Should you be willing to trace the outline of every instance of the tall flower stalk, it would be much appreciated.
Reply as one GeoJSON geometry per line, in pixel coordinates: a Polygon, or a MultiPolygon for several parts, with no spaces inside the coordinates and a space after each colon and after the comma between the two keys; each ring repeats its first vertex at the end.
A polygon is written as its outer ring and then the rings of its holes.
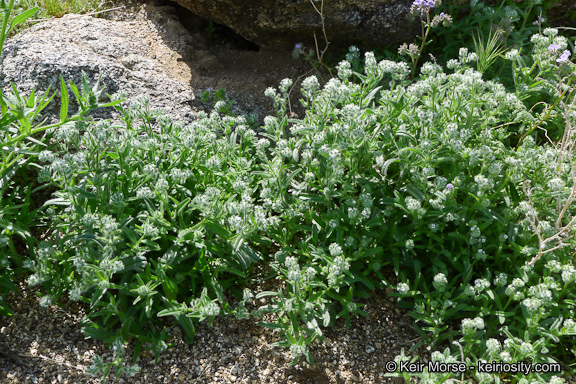
{"type": "Polygon", "coordinates": [[[435,16],[431,20],[431,10],[435,7],[441,5],[441,0],[415,0],[411,7],[411,14],[420,16],[422,32],[421,31],[422,40],[420,46],[413,44],[409,44],[404,43],[399,49],[399,53],[402,55],[407,55],[411,58],[412,66],[411,78],[414,78],[419,60],[427,43],[428,36],[431,29],[441,24],[448,28],[452,23],[452,17],[443,12],[435,16]]]}

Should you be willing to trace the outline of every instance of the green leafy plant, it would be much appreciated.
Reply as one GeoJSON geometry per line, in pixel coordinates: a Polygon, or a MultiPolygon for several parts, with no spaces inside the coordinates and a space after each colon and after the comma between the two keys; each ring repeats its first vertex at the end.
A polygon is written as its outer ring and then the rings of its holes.
{"type": "Polygon", "coordinates": [[[490,32],[486,41],[485,42],[479,33],[477,38],[473,36],[475,51],[477,55],[477,70],[481,73],[485,73],[496,61],[499,58],[506,52],[506,48],[502,46],[500,39],[502,31],[498,29],[495,33],[490,32]]]}
{"type": "MultiPolygon", "coordinates": [[[[457,264],[452,261],[454,269],[438,264],[433,277],[424,278],[424,273],[419,272],[412,274],[413,281],[400,284],[397,288],[399,297],[413,310],[412,314],[422,325],[422,335],[431,337],[437,347],[453,344],[457,347],[432,354],[433,361],[477,365],[483,362],[545,364],[550,374],[570,373],[575,360],[573,311],[574,305],[573,286],[574,282],[573,247],[574,222],[571,215],[575,187],[572,118],[574,89],[566,85],[572,82],[574,65],[569,61],[565,38],[558,36],[558,30],[547,29],[531,38],[534,46],[531,56],[521,56],[518,51],[507,53],[507,59],[512,61],[517,91],[521,99],[539,85],[553,96],[551,105],[544,102],[541,111],[525,121],[519,139],[511,141],[512,146],[502,153],[511,161],[510,155],[517,156],[516,166],[525,167],[522,178],[514,183],[514,173],[506,172],[510,184],[497,194],[503,203],[504,210],[500,213],[490,204],[481,202],[491,195],[481,185],[505,186],[490,178],[474,177],[479,189],[469,194],[492,213],[477,222],[470,222],[470,243],[481,249],[468,260],[460,254],[457,264]],[[546,133],[546,145],[537,146],[535,132],[539,129],[546,133]],[[559,129],[558,124],[564,124],[558,143],[550,139],[549,133],[559,129]],[[509,223],[500,233],[494,233],[499,224],[509,223]],[[460,323],[459,328],[452,326],[454,320],[460,323]],[[563,117],[560,121],[553,118],[555,114],[563,117]],[[421,280],[432,280],[432,286],[421,280]],[[491,242],[499,238],[499,245],[491,242]],[[509,214],[519,215],[513,219],[509,214]]],[[[522,374],[509,374],[504,378],[513,382],[537,381],[564,382],[559,376],[551,377],[532,371],[522,374]]],[[[459,375],[434,373],[426,371],[420,374],[397,373],[408,380],[413,376],[435,382],[459,379],[459,375]]],[[[490,382],[500,379],[501,375],[478,372],[471,373],[478,382],[490,382]]],[[[484,167],[488,169],[500,160],[495,149],[492,158],[484,167]]],[[[401,355],[397,361],[408,361],[408,357],[401,355]]]]}
{"type": "Polygon", "coordinates": [[[38,9],[37,7],[29,9],[17,15],[13,18],[11,17],[14,9],[15,0],[10,0],[7,4],[6,0],[2,0],[0,3],[0,17],[1,22],[0,37],[0,53],[2,50],[5,40],[10,32],[19,25],[23,23],[32,16],[37,13],[38,9]]]}
{"type": "MultiPolygon", "coordinates": [[[[100,9],[107,3],[111,3],[109,1],[105,2],[100,0],[20,0],[18,7],[26,9],[37,7],[38,9],[38,16],[41,18],[45,18],[54,17],[59,18],[69,13],[80,14],[90,13],[95,15],[109,11],[100,9]]],[[[116,0],[112,1],[117,3],[116,0]]]]}
{"type": "MultiPolygon", "coordinates": [[[[365,315],[356,301],[386,283],[381,269],[390,263],[403,282],[397,287],[401,305],[411,308],[424,339],[436,348],[457,340],[467,361],[480,361],[490,339],[509,338],[507,349],[511,359],[531,358],[535,362],[549,362],[547,350],[564,359],[570,359],[554,340],[570,344],[571,324],[558,319],[569,319],[571,308],[571,259],[558,240],[570,245],[571,222],[560,218],[572,216],[568,174],[558,171],[570,165],[572,156],[564,156],[559,164],[557,148],[536,144],[537,128],[560,129],[551,109],[570,116],[559,74],[570,77],[573,72],[553,31],[535,37],[534,65],[547,71],[526,70],[526,59],[512,53],[506,57],[514,62],[519,89],[511,93],[500,83],[485,80],[471,65],[474,54],[463,48],[458,58],[448,62],[448,73],[436,63],[423,63],[419,81],[409,81],[412,70],[406,63],[375,59],[372,53],[365,54],[364,73],[353,72],[350,60],[338,65],[339,79],[332,79],[322,88],[314,75],[302,81],[303,104],[308,112],[302,120],[289,119],[288,96],[292,81],[285,79],[277,90],[269,88],[265,94],[273,100],[278,115],[265,117],[262,136],[249,129],[244,118],[223,115],[216,110],[185,127],[149,106],[146,97],[126,105],[116,105],[124,125],[115,127],[104,121],[84,127],[82,133],[66,125],[55,132],[61,147],[58,153],[46,152],[39,157],[45,163],[42,175],[60,189],[45,206],[52,223],[51,241],[42,246],[29,284],[43,284],[55,300],[64,293],[91,306],[84,334],[107,342],[137,340],[135,358],[147,344],[159,355],[168,336],[154,329],[156,317],[170,316],[183,327],[189,341],[194,335],[194,321],[210,321],[217,315],[260,318],[273,313],[276,322],[259,321],[262,326],[280,330],[283,339],[275,345],[289,348],[296,362],[303,357],[312,362],[309,345],[323,338],[323,328],[342,318],[349,324],[352,316],[365,315]],[[251,265],[265,259],[269,274],[280,281],[276,290],[252,293],[244,285],[253,278],[251,265]],[[561,100],[537,110],[521,102],[532,92],[534,82],[561,100]],[[539,253],[555,270],[548,273],[542,264],[524,265],[539,253]],[[511,354],[523,342],[531,344],[532,352],[511,354]],[[266,302],[251,311],[253,297],[266,302]],[[549,210],[551,197],[561,209],[549,210]],[[550,42],[560,46],[555,53],[547,47],[550,42]],[[545,224],[555,217],[557,229],[545,224]],[[528,178],[532,189],[521,187],[528,178]],[[539,192],[552,187],[553,193],[539,192]]],[[[97,101],[98,92],[84,80],[82,93],[97,101]]]]}
{"type": "Polygon", "coordinates": [[[209,37],[213,37],[216,31],[216,28],[212,20],[210,20],[207,27],[204,30],[207,36],[209,37]]]}
{"type": "MultiPolygon", "coordinates": [[[[459,50],[464,47],[470,50],[475,50],[479,56],[483,53],[479,50],[482,46],[488,47],[490,40],[494,39],[493,48],[499,46],[503,49],[515,49],[519,51],[530,49],[530,39],[532,35],[541,31],[542,26],[546,21],[546,12],[554,2],[547,0],[528,1],[519,3],[514,1],[504,0],[494,5],[488,5],[478,0],[473,0],[468,3],[458,2],[448,2],[440,9],[451,15],[459,15],[454,18],[452,29],[436,29],[434,41],[428,46],[429,51],[440,53],[436,58],[439,63],[445,64],[451,59],[458,55],[459,50]]],[[[492,64],[498,64],[481,71],[487,79],[496,78],[508,87],[512,87],[509,69],[504,60],[498,58],[492,64]]]]}
{"type": "MultiPolygon", "coordinates": [[[[14,245],[14,237],[18,236],[26,243],[30,244],[31,238],[28,226],[32,220],[29,210],[30,191],[25,191],[13,183],[13,178],[24,165],[28,163],[30,156],[34,154],[34,150],[38,141],[32,139],[31,136],[46,129],[32,124],[33,120],[49,101],[46,97],[38,98],[33,94],[27,99],[19,95],[14,86],[12,94],[6,95],[0,91],[0,242],[0,315],[10,315],[12,311],[4,304],[3,297],[6,292],[15,288],[12,281],[16,267],[22,267],[22,259],[14,245]]],[[[35,13],[35,8],[11,18],[14,5],[13,0],[8,3],[4,1],[0,2],[1,27],[0,32],[0,57],[4,42],[10,31],[35,13]]]]}
{"type": "MultiPolygon", "coordinates": [[[[45,287],[41,304],[46,307],[64,295],[89,307],[82,333],[111,344],[114,353],[111,361],[95,358],[91,373],[133,376],[139,368],[125,364],[124,345],[133,339],[135,361],[143,349],[151,349],[157,361],[171,340],[157,318],[169,317],[182,327],[189,343],[195,335],[194,323],[224,316],[255,319],[260,325],[280,331],[281,340],[274,345],[290,349],[295,364],[303,358],[312,363],[311,344],[322,341],[325,327],[366,315],[358,301],[387,284],[383,268],[392,268],[402,282],[395,287],[400,306],[409,308],[425,344],[435,349],[433,362],[477,364],[482,361],[548,363],[564,368],[575,364],[574,286],[576,275],[573,258],[576,185],[574,162],[574,69],[567,39],[546,28],[516,48],[498,40],[498,33],[479,32],[475,49],[462,45],[443,67],[434,61],[421,64],[418,80],[413,80],[435,19],[429,15],[435,1],[424,0],[413,3],[423,25],[422,43],[414,48],[412,64],[378,59],[369,51],[362,61],[356,48],[337,66],[338,76],[321,85],[316,75],[302,81],[303,119],[290,117],[290,79],[264,93],[273,101],[277,115],[265,117],[259,136],[251,127],[253,121],[232,115],[224,91],[206,90],[201,98],[216,107],[187,126],[150,107],[145,96],[126,104],[122,93],[111,96],[112,102],[101,104],[103,89],[83,76],[81,86],[69,85],[78,103],[78,114],[68,118],[68,88],[62,79],[60,122],[46,126],[33,123],[51,97],[21,97],[15,90],[2,98],[2,175],[14,180],[14,171],[32,166],[29,159],[37,155],[38,179],[57,190],[41,209],[47,226],[45,241],[32,247],[34,258],[21,263],[30,270],[29,285],[45,287]],[[115,107],[121,122],[89,120],[89,112],[98,107],[115,107]],[[489,71],[501,57],[511,80],[506,86],[481,71],[489,71]],[[246,287],[265,277],[273,284],[268,291],[253,292],[246,287]],[[39,134],[50,131],[54,143],[46,149],[39,134]]],[[[415,375],[431,382],[470,380],[481,382],[560,382],[559,372],[497,375],[469,372],[466,376],[425,372],[420,374],[396,373],[410,381],[415,375]]],[[[26,241],[33,241],[20,222],[31,222],[37,213],[21,209],[16,222],[14,204],[30,199],[31,191],[15,182],[1,192],[10,191],[9,203],[1,207],[9,243],[17,226],[26,241]]],[[[1,273],[0,282],[10,284],[15,261],[11,252],[1,273]]],[[[398,361],[409,359],[403,352],[398,361]]]]}
{"type": "MultiPolygon", "coordinates": [[[[124,342],[133,336],[137,341],[135,359],[145,345],[150,344],[159,353],[165,337],[154,330],[154,320],[159,316],[173,316],[186,332],[187,340],[191,341],[194,334],[192,319],[212,318],[221,312],[234,313],[224,294],[225,289],[246,280],[247,268],[261,257],[247,241],[246,234],[238,230],[249,217],[245,207],[249,189],[243,171],[251,165],[246,159],[254,135],[247,131],[239,143],[245,120],[214,113],[187,127],[173,121],[158,110],[149,109],[147,98],[141,98],[128,106],[116,105],[125,126],[120,129],[103,121],[86,127],[82,135],[74,126],[63,127],[54,134],[60,139],[61,153],[45,152],[39,158],[47,163],[41,175],[61,189],[46,204],[46,211],[53,221],[51,241],[44,244],[29,281],[31,285],[43,284],[52,294],[51,299],[55,302],[65,291],[74,300],[81,300],[90,304],[89,320],[82,331],[88,336],[109,342],[121,337],[124,342]],[[206,301],[207,293],[217,301],[206,301]],[[222,211],[222,204],[229,208],[222,211]]],[[[85,81],[82,92],[94,95],[94,89],[85,81]]]]}
{"type": "Polygon", "coordinates": [[[211,104],[215,109],[224,114],[230,116],[234,115],[230,111],[235,101],[234,99],[229,99],[226,94],[225,90],[221,88],[216,90],[210,87],[202,92],[201,96],[201,100],[205,103],[211,104]]]}
{"type": "MultiPolygon", "coordinates": [[[[42,112],[52,100],[55,95],[49,96],[49,89],[40,97],[33,90],[28,97],[21,94],[13,84],[9,93],[0,91],[0,230],[0,262],[2,269],[0,276],[0,314],[10,314],[10,310],[5,305],[1,298],[6,291],[14,288],[12,281],[18,268],[29,267],[31,263],[29,256],[35,252],[36,242],[29,229],[36,224],[36,205],[32,197],[36,191],[43,187],[32,189],[28,172],[32,167],[39,167],[33,162],[42,147],[46,147],[46,133],[58,128],[73,126],[83,120],[85,115],[97,106],[87,98],[82,99],[72,84],[82,108],[76,115],[68,117],[69,104],[68,95],[63,79],[61,79],[61,98],[60,121],[48,125],[44,120],[39,122],[42,112]],[[28,251],[23,252],[24,244],[28,251]]],[[[2,13],[2,28],[0,32],[0,53],[4,42],[10,31],[34,15],[39,8],[30,9],[11,18],[14,7],[14,1],[7,2],[1,1],[0,6],[2,13]]]]}

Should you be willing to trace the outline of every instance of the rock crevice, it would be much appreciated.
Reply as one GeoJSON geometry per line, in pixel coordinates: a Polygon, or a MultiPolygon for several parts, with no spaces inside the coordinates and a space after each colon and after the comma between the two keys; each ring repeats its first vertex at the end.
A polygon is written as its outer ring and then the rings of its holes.
{"type": "MultiPolygon", "coordinates": [[[[314,32],[318,35],[322,33],[322,23],[321,18],[310,0],[175,0],[182,6],[200,16],[228,26],[246,39],[266,48],[285,49],[300,41],[312,47],[314,32]]],[[[344,47],[353,44],[364,46],[396,46],[407,41],[412,41],[419,31],[419,24],[410,13],[411,0],[325,0],[323,12],[325,19],[326,30],[330,41],[335,45],[344,47]]],[[[313,0],[316,8],[320,9],[321,1],[313,0]]]]}

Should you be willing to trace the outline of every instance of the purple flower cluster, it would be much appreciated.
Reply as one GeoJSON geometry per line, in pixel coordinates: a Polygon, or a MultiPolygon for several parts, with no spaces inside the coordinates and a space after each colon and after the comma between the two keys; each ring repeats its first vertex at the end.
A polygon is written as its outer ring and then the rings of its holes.
{"type": "MultiPolygon", "coordinates": [[[[571,52],[568,50],[564,50],[562,54],[556,59],[556,62],[561,63],[562,63],[566,62],[571,55],[571,52]]],[[[561,47],[560,45],[552,43],[548,47],[548,49],[551,53],[556,54],[561,47]]]]}
{"type": "Polygon", "coordinates": [[[556,59],[556,62],[561,63],[566,62],[570,56],[572,54],[567,50],[565,50],[560,56],[560,57],[556,59]]]}
{"type": "Polygon", "coordinates": [[[445,27],[449,27],[452,23],[453,21],[450,15],[446,14],[443,12],[438,15],[434,16],[433,21],[432,19],[431,26],[434,28],[438,26],[439,24],[443,24],[445,27]]]}
{"type": "Polygon", "coordinates": [[[552,43],[548,48],[549,51],[553,53],[555,53],[560,49],[560,45],[552,43]]]}
{"type": "Polygon", "coordinates": [[[304,52],[304,45],[301,43],[297,43],[294,48],[292,52],[292,56],[296,59],[297,59],[301,56],[300,55],[306,54],[304,52]]]}
{"type": "Polygon", "coordinates": [[[412,5],[413,7],[421,9],[426,7],[431,8],[433,8],[436,4],[436,0],[415,0],[412,5]]]}
{"type": "Polygon", "coordinates": [[[416,15],[420,14],[421,16],[425,13],[427,13],[433,8],[438,5],[438,6],[441,5],[441,0],[414,0],[410,10],[411,14],[416,15]]]}

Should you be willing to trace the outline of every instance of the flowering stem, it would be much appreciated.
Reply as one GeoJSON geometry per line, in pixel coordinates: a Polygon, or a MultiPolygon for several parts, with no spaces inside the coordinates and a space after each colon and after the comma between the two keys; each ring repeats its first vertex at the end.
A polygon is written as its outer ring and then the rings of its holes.
{"type": "Polygon", "coordinates": [[[419,58],[423,51],[425,43],[427,39],[427,37],[431,28],[430,21],[430,14],[428,9],[426,12],[427,21],[426,24],[426,31],[423,38],[422,43],[419,50],[418,54],[418,58],[419,58]]]}
{"type": "Polygon", "coordinates": [[[420,57],[422,53],[429,33],[431,28],[430,21],[430,13],[429,8],[426,12],[426,22],[425,24],[422,18],[422,15],[420,16],[422,24],[422,34],[423,36],[421,45],[417,54],[411,57],[412,61],[412,69],[411,78],[413,79],[415,75],[418,62],[420,57]],[[424,25],[426,26],[426,30],[424,32],[424,25]]]}

